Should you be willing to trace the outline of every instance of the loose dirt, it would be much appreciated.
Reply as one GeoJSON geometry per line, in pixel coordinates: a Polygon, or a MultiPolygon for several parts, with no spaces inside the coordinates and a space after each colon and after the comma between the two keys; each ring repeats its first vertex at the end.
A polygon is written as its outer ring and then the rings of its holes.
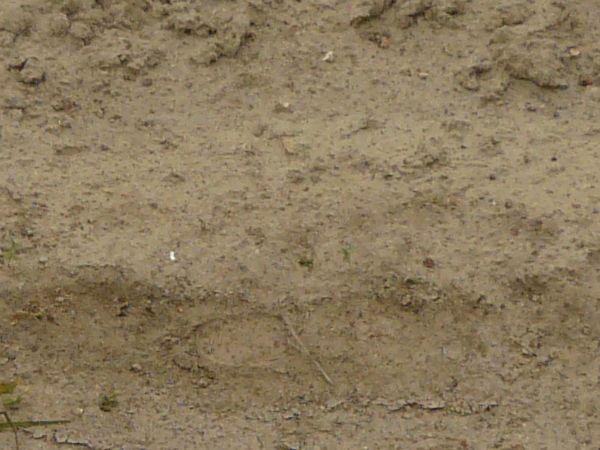
{"type": "MultiPolygon", "coordinates": [[[[352,0],[327,2],[308,0],[3,0],[0,6],[0,381],[18,380],[19,404],[9,411],[13,420],[70,419],[68,424],[20,431],[22,449],[90,448],[99,450],[266,449],[597,449],[600,444],[600,27],[600,3],[588,0],[352,0]]],[[[13,448],[13,434],[0,433],[0,448],[13,448]]]]}

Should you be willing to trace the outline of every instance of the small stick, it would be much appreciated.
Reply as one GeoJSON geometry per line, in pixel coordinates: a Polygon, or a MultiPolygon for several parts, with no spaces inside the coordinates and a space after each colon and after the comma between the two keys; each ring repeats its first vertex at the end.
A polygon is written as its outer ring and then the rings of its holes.
{"type": "Polygon", "coordinates": [[[285,154],[288,155],[294,155],[294,152],[291,152],[285,142],[283,137],[281,136],[280,135],[279,140],[280,142],[285,154]]]}
{"type": "Polygon", "coordinates": [[[0,413],[5,419],[8,424],[9,424],[13,431],[15,439],[15,446],[16,450],[20,450],[19,446],[18,435],[17,429],[10,418],[9,414],[5,411],[1,411],[0,413]]]}
{"type": "Polygon", "coordinates": [[[288,330],[302,351],[314,364],[320,372],[328,384],[332,385],[334,384],[332,380],[325,371],[319,362],[313,357],[308,349],[300,339],[288,318],[283,314],[280,316],[286,327],[287,325],[288,330]]]}

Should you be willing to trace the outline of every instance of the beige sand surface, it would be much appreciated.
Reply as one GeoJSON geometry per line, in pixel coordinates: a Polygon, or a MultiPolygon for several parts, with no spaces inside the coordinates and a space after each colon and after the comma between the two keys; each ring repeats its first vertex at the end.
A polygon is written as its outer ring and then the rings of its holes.
{"type": "MultiPolygon", "coordinates": [[[[22,449],[168,450],[221,449],[599,449],[600,445],[600,2],[593,0],[201,0],[2,0],[0,14],[0,381],[18,379],[19,408],[9,411],[14,420],[66,418],[70,424],[20,432],[22,449]]],[[[0,449],[14,448],[12,433],[1,433],[0,449]]]]}

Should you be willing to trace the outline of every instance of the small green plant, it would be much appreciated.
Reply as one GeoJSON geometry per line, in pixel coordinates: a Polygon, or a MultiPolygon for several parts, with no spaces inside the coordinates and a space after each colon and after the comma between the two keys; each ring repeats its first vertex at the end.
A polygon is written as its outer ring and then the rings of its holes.
{"type": "Polygon", "coordinates": [[[0,252],[0,260],[4,265],[11,266],[14,262],[18,260],[19,254],[23,252],[23,247],[15,240],[10,238],[10,243],[2,248],[0,252]]]}
{"type": "Polygon", "coordinates": [[[99,406],[100,410],[105,411],[103,412],[108,412],[112,410],[118,406],[118,402],[116,393],[105,393],[100,396],[99,406]]]}
{"type": "Polygon", "coordinates": [[[22,397],[20,396],[7,396],[9,395],[2,397],[2,403],[4,408],[8,410],[14,410],[18,409],[21,403],[22,397]]]}
{"type": "Polygon", "coordinates": [[[10,421],[5,418],[9,417],[5,411],[1,411],[0,415],[4,416],[6,422],[0,422],[0,432],[24,428],[43,426],[49,426],[69,423],[69,420],[51,420],[29,421],[10,421]]]}
{"type": "Polygon", "coordinates": [[[14,392],[17,386],[17,381],[12,381],[10,382],[0,382],[0,402],[5,410],[15,410],[19,408],[22,399],[20,395],[14,395],[14,392]]]}
{"type": "Polygon", "coordinates": [[[306,268],[311,269],[312,269],[314,265],[314,261],[312,257],[306,256],[302,256],[298,261],[299,265],[306,268]]]}
{"type": "Polygon", "coordinates": [[[351,243],[347,243],[342,247],[342,251],[343,257],[346,262],[350,262],[353,251],[354,253],[355,248],[351,243]]]}
{"type": "Polygon", "coordinates": [[[0,409],[0,417],[4,417],[4,422],[0,422],[0,432],[12,431],[14,435],[15,445],[15,449],[19,450],[18,430],[24,428],[44,426],[51,426],[69,423],[69,420],[52,420],[30,421],[13,421],[9,415],[8,410],[16,410],[20,405],[21,401],[21,397],[17,395],[12,395],[17,387],[17,381],[13,380],[11,381],[0,381],[0,397],[1,403],[4,409],[0,409]]]}

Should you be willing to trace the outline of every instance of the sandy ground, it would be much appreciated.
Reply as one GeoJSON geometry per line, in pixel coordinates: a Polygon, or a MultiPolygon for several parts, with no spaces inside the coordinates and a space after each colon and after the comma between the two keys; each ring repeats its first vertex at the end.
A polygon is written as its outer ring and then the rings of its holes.
{"type": "MultiPolygon", "coordinates": [[[[600,441],[600,3],[593,0],[332,0],[3,0],[0,5],[0,247],[0,381],[18,380],[19,406],[9,411],[13,420],[70,419],[66,425],[21,431],[21,449],[77,448],[139,450],[230,449],[599,449],[600,441]]],[[[14,448],[12,433],[0,434],[0,449],[14,448]]]]}

